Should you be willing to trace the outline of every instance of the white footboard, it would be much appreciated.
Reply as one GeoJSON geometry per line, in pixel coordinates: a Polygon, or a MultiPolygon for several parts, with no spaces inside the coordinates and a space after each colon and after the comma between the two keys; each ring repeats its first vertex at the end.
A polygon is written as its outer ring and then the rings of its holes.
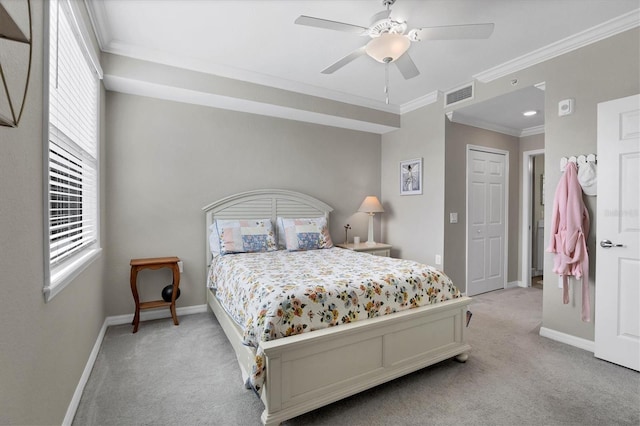
{"type": "MultiPolygon", "coordinates": [[[[266,382],[260,393],[265,407],[261,420],[266,425],[273,425],[435,363],[456,356],[458,360],[465,361],[471,347],[465,343],[464,336],[467,306],[472,302],[470,298],[465,297],[354,323],[261,343],[265,354],[266,372],[266,382]]],[[[208,290],[208,303],[220,323],[236,354],[245,384],[250,373],[255,354],[253,349],[242,344],[242,334],[220,305],[212,292],[208,290]]]]}
{"type": "Polygon", "coordinates": [[[470,347],[464,340],[466,309],[472,299],[466,297],[355,323],[262,343],[266,358],[266,383],[261,396],[266,406],[261,418],[264,424],[277,424],[283,421],[448,358],[462,354],[459,358],[463,362],[470,347]]]}

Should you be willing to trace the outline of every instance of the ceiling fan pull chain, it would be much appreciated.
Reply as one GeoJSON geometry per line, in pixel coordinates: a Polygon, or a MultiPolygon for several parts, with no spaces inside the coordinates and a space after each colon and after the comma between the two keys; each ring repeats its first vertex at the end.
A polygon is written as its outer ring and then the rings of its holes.
{"type": "Polygon", "coordinates": [[[385,64],[385,83],[384,92],[386,95],[386,103],[388,106],[389,102],[389,63],[388,60],[385,64]]]}

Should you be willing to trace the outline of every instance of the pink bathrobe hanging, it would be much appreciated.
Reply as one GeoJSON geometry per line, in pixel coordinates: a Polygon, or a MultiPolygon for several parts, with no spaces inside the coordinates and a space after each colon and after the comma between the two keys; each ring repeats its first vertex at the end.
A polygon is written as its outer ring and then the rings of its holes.
{"type": "Polygon", "coordinates": [[[589,262],[586,242],[589,232],[589,215],[582,199],[582,189],[577,178],[577,169],[575,163],[569,162],[557,186],[554,200],[551,225],[551,233],[550,244],[546,251],[555,253],[553,272],[563,277],[563,303],[567,304],[569,300],[569,292],[568,277],[573,276],[578,279],[582,278],[582,321],[590,322],[590,303],[588,277],[589,262]]]}

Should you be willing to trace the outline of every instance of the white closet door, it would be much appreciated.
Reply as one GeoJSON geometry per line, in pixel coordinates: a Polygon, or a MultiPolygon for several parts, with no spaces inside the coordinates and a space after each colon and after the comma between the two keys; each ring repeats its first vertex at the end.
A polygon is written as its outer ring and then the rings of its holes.
{"type": "Polygon", "coordinates": [[[628,97],[598,104],[598,161],[597,228],[595,312],[595,356],[635,370],[640,370],[640,95],[628,97]]]}
{"type": "Polygon", "coordinates": [[[475,149],[469,149],[467,157],[467,295],[473,295],[499,289],[506,288],[506,255],[505,251],[506,233],[507,157],[502,153],[480,151],[475,149]]]}

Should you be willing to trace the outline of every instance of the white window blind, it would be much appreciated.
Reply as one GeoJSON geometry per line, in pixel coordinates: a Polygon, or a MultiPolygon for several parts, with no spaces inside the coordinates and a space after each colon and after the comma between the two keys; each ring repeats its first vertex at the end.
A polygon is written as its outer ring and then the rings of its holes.
{"type": "Polygon", "coordinates": [[[49,262],[51,286],[55,286],[61,272],[89,250],[97,248],[99,231],[98,212],[98,119],[99,77],[92,63],[68,2],[64,0],[51,0],[49,6],[49,115],[48,198],[49,262]]]}

